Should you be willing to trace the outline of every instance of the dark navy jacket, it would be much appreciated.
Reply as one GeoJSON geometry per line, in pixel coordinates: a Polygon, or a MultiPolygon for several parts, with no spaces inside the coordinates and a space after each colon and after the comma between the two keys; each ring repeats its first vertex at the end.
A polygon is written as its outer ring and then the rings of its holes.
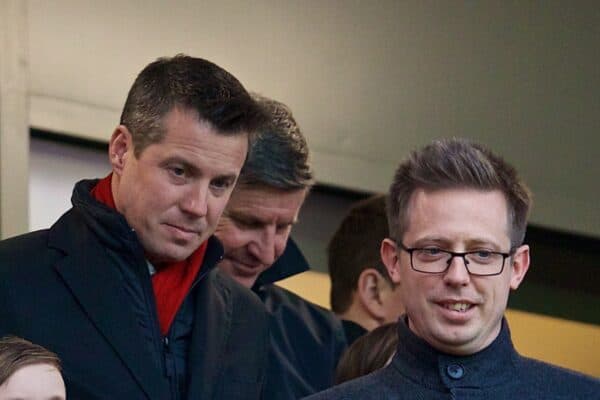
{"type": "Polygon", "coordinates": [[[390,365],[368,375],[348,382],[308,398],[306,400],[403,400],[488,399],[509,400],[568,399],[595,400],[600,399],[600,380],[535,360],[520,356],[513,347],[508,326],[504,319],[500,334],[491,345],[476,354],[461,357],[440,353],[410,331],[404,319],[399,321],[399,343],[397,351],[390,365]]]}
{"type": "Polygon", "coordinates": [[[341,322],[329,311],[300,297],[289,291],[272,283],[308,270],[308,264],[295,243],[290,239],[282,256],[268,269],[260,275],[252,290],[258,295],[265,305],[270,316],[270,342],[268,374],[264,392],[266,400],[294,400],[333,386],[335,369],[341,354],[347,346],[341,322]]]}
{"type": "Polygon", "coordinates": [[[353,321],[347,320],[342,319],[342,323],[345,334],[347,341],[349,347],[359,338],[368,333],[368,330],[353,321]]]}
{"type": "Polygon", "coordinates": [[[150,277],[141,245],[122,215],[95,201],[88,192],[96,181],[82,181],[76,185],[72,200],[74,206],[49,229],[27,234],[0,242],[0,336],[10,334],[20,336],[42,345],[57,353],[61,359],[69,400],[86,399],[156,399],[259,399],[266,371],[268,321],[264,307],[251,292],[220,273],[214,267],[222,256],[222,245],[211,237],[201,270],[177,315],[166,340],[162,338],[158,326],[150,277]]]}

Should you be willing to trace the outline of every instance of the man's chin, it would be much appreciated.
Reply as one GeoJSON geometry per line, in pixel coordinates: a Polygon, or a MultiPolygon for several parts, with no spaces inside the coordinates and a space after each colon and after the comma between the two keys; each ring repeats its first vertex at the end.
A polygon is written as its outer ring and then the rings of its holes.
{"type": "Polygon", "coordinates": [[[162,264],[166,264],[175,263],[183,261],[187,259],[200,247],[201,243],[196,246],[174,246],[168,249],[163,249],[159,251],[154,254],[146,254],[147,258],[153,265],[158,266],[162,264]]]}
{"type": "Polygon", "coordinates": [[[254,284],[258,276],[256,272],[251,270],[250,268],[241,263],[226,258],[218,265],[222,270],[233,279],[242,285],[250,289],[254,284]]]}

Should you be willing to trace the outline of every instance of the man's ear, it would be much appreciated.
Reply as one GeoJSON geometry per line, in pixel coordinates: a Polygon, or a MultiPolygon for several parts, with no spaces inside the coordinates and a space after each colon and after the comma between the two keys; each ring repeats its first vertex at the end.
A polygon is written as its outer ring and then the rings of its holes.
{"type": "Polygon", "coordinates": [[[380,252],[381,258],[388,271],[390,277],[393,283],[398,284],[400,283],[400,273],[399,256],[397,250],[397,245],[392,239],[386,238],[381,242],[380,252]]]}
{"type": "Polygon", "coordinates": [[[109,160],[114,174],[121,175],[127,158],[131,154],[133,153],[133,144],[131,134],[127,127],[123,125],[119,125],[115,129],[111,137],[109,144],[109,160]]]}
{"type": "Polygon", "coordinates": [[[384,278],[375,268],[365,268],[359,276],[357,284],[357,296],[363,307],[373,318],[380,320],[385,317],[384,311],[382,308],[383,302],[381,296],[382,285],[384,278]]]}
{"type": "Polygon", "coordinates": [[[516,250],[514,255],[510,259],[512,262],[511,266],[510,287],[513,291],[517,289],[524,278],[528,270],[530,263],[530,250],[528,245],[522,245],[516,250]]]}

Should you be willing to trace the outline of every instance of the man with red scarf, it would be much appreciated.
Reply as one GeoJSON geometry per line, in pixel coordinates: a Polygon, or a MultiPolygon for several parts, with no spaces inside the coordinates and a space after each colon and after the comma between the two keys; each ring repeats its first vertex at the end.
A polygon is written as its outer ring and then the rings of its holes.
{"type": "Polygon", "coordinates": [[[264,118],[260,107],[233,76],[207,60],[180,55],[170,58],[161,58],[144,68],[130,90],[119,123],[109,141],[109,157],[113,172],[102,180],[85,180],[76,184],[72,198],[73,207],[50,228],[0,242],[0,335],[20,335],[53,351],[62,359],[68,399],[260,399],[265,370],[268,331],[266,316],[259,299],[215,268],[223,253],[222,245],[212,235],[246,158],[250,136],[264,118]]]}

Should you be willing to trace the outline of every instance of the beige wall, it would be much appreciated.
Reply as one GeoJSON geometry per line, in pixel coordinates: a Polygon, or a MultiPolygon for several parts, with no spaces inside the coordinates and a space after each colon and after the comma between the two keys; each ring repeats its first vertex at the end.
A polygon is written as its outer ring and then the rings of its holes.
{"type": "Polygon", "coordinates": [[[488,144],[518,166],[537,194],[532,220],[542,225],[600,235],[600,216],[596,200],[600,195],[598,155],[600,122],[599,32],[600,14],[596,1],[515,2],[511,1],[367,1],[337,0],[277,1],[273,0],[135,1],[28,0],[31,73],[31,124],[37,127],[106,140],[116,123],[129,85],[140,68],[156,57],[181,52],[206,57],[229,69],[247,86],[290,104],[308,137],[319,181],[356,189],[386,190],[396,164],[409,150],[436,137],[467,136],[488,144]]]}
{"type": "Polygon", "coordinates": [[[0,0],[0,239],[28,231],[28,206],[28,161],[29,145],[28,122],[27,93],[27,25],[26,4],[19,0],[0,0]]]}
{"type": "MultiPolygon", "coordinates": [[[[508,310],[506,315],[510,325],[514,345],[521,354],[589,374],[596,377],[600,377],[600,326],[571,321],[514,310],[508,310]]],[[[330,308],[329,298],[330,284],[328,276],[321,273],[309,271],[280,282],[281,286],[293,291],[313,302],[326,308],[330,308]]]]}

